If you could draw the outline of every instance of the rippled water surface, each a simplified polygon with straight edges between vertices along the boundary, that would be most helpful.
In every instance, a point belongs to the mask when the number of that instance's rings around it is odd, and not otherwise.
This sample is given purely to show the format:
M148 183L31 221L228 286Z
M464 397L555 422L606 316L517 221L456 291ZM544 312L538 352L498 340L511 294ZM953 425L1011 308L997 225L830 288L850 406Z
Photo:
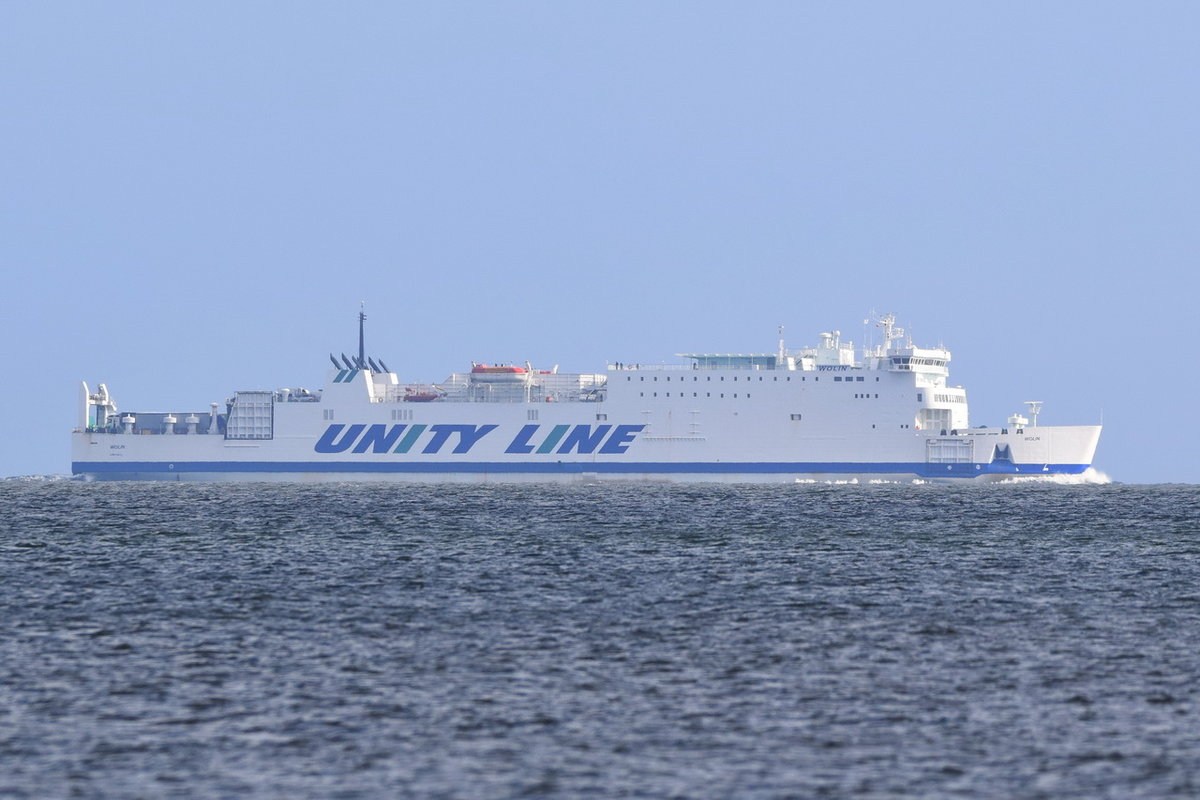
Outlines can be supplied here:
M1200 495L1196 487L1092 486L485 487L103 484L8 481L0 490L0 797L859 798L928 797L1196 797L1200 792Z

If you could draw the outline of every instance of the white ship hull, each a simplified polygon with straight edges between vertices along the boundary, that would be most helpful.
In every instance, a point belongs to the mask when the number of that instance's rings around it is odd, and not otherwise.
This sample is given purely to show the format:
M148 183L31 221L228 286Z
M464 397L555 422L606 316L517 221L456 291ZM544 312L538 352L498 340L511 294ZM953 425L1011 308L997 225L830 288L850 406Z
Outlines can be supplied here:
M118 414L106 391L84 394L81 424L72 437L72 472L91 480L530 482L654 481L775 483L816 480L973 481L1014 477L1081 474L1090 468L1101 430L1099 426L1037 426L1015 416L1007 427L968 428L964 390L945 384L947 351L890 347L855 362L835 340L823 349L766 356L693 356L692 368L610 366L602 375L523 372L499 385L491 375L476 381L468 374L452 376L434 392L403 385L394 373L371 369L332 370L322 391L240 392L220 409L189 414Z
M1101 431L1099 426L1025 428L1019 433L998 429L977 429L945 437L922 434L808 436L782 428L753 436L733 418L714 436L635 435L625 452L602 454L505 452L526 427L522 424L497 425L464 453L453 453L459 435L453 432L437 452L426 453L438 425L460 425L461 415L443 423L426 413L426 428L407 453L377 452L373 441L363 453L353 452L362 435L343 453L315 453L319 437L329 426L300 424L296 433L251 444L208 435L146 436L79 432L74 434L73 471L95 480L322 480L497 481L609 480L751 482L792 482L797 480L954 479L1053 474L1079 474L1088 469ZM946 463L928 460L929 447L948 440L966 441L972 448L971 459ZM601 433L601 423L576 423L559 415L539 425L530 446L560 425L588 426L590 433ZM382 427L384 438L401 423L362 421L364 435L375 425ZM1010 460L998 461L992 458L998 446L1010 448ZM337 432L343 436L353 433L349 424Z

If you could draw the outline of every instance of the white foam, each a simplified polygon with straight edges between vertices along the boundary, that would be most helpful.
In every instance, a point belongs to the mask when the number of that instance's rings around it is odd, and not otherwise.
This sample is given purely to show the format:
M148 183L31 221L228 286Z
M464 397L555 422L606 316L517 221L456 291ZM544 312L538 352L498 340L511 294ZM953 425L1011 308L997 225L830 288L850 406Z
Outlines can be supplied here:
M31 475L0 477L1 481L24 482L51 482L76 480L76 476L64 474L50 474L48 475Z
M1030 482L1049 483L1061 485L1098 485L1112 483L1112 479L1106 474L1092 467L1090 467L1081 474L1056 474L1012 476L1004 478L1000 483L1019 483Z
M996 483L1002 484L1021 483L1047 483L1061 485L1100 485L1113 483L1111 477L1091 466L1085 472L1078 474L1032 474L1016 475L991 479ZM903 484L922 485L942 482L915 478L910 481L875 478L864 481L869 485L896 485ZM861 482L856 478L846 479L826 480L795 478L794 484L851 485L856 485Z

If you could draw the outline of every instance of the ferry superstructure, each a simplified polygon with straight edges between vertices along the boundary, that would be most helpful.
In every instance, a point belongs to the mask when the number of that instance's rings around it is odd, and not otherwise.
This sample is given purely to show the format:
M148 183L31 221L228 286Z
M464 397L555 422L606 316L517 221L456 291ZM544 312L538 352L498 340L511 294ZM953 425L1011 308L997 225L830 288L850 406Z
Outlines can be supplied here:
M890 315L879 319L883 342L858 352L835 331L821 334L817 346L790 352L781 338L776 352L752 354L678 354L685 362L675 365L609 364L599 373L568 373L525 365L473 365L437 384L405 383L381 361L365 355L361 313L358 357L332 356L324 388L242 391L206 409L178 412L121 412L103 383L93 392L82 383L78 426L72 434L72 472L89 480L357 481L362 480L457 481L653 481L784 482L816 480L984 481L1013 476L1080 475L1090 467L1101 432L1100 425L1038 426L1038 403L1030 403L1031 419L1016 413L1000 426L970 428L966 390L948 383L949 350L916 347Z

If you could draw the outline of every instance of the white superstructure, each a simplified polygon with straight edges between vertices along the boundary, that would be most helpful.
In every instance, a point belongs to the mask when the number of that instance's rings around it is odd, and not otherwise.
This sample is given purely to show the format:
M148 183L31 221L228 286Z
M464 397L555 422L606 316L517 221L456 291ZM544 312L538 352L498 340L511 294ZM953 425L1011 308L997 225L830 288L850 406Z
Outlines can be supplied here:
M476 365L437 384L411 384L363 353L361 313L359 357L335 359L322 390L242 391L205 409L173 412L119 412L104 383L94 393L83 383L79 424L73 435L72 471L93 480L393 480L448 481L649 480L755 482L858 478L968 480L1025 475L1079 474L1090 468L1101 426L1037 426L1039 403L1031 402L1032 421L1015 413L1003 427L970 427L966 390L948 384L949 350L916 347L889 315L879 320L884 343L858 352L835 331L821 334L816 347L756 354L679 354L686 362L671 366L612 363L599 373L567 373L523 365Z

